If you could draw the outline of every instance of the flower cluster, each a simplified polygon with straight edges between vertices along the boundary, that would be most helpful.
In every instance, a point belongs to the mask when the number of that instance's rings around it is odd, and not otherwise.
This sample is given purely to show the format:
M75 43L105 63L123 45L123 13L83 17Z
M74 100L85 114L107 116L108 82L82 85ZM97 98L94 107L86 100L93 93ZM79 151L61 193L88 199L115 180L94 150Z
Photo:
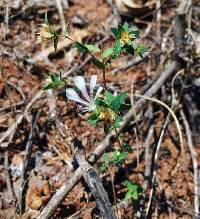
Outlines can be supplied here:
M56 51L57 49L57 45L59 36L54 27L55 26L50 25L47 18L47 13L45 16L45 19L41 26L42 26L39 33L38 34L38 42L42 45L44 46L46 43L53 41L54 43L54 47Z

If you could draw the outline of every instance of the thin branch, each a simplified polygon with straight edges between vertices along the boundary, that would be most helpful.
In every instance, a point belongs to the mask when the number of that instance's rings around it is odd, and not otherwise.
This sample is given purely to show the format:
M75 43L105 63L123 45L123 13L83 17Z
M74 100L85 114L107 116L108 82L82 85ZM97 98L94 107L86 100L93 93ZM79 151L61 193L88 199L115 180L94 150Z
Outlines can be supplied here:
M19 207L21 215L25 210L25 197L28 186L28 175L27 177L28 166L30 162L32 149L32 145L34 134L34 129L35 129L40 112L38 111L34 119L34 121L31 127L31 128L28 139L26 146L26 150L24 159L23 163L22 176L22 181L19 194Z
M149 201L147 207L146 213L146 217L150 216L149 215L149 213L152 201L154 189L154 185L153 187L155 180L156 174L156 170L155 166L157 165L159 150L160 151L161 144L163 139L166 128L170 118L170 114L168 112L168 114L163 125L162 131L161 131L159 139L156 147L156 151L155 152L153 165L154 165L152 176L151 184L152 186L150 193Z

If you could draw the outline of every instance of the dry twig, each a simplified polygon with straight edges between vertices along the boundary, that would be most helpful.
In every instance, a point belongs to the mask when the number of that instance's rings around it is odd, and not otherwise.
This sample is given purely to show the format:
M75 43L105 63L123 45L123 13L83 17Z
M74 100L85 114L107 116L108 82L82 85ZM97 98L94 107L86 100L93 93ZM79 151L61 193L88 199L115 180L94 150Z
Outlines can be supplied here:
M30 162L32 149L32 145L34 134L34 129L35 129L40 112L38 111L35 117L32 126L31 124L31 128L28 139L26 146L26 150L24 159L23 163L22 176L22 181L19 193L19 207L21 215L25 210L25 197L28 186L28 175L27 177L28 166Z

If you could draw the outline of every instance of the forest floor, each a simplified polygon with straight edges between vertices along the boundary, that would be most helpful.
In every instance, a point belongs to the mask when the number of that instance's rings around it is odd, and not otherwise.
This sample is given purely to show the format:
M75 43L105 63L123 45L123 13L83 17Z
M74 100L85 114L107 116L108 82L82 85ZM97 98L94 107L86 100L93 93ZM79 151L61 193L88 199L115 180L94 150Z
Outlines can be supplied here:
M191 5L183 10L179 1L165 1L155 0L150 8L143 5L141 10L130 6L125 16L120 16L121 8L116 9L114 1L98 0L85 1L81 0L67 1L61 1L64 18L69 24L69 33L72 38L82 42L98 43L106 47L113 43L113 39L110 28L126 21L131 25L135 24L141 30L141 42L152 50L141 60L134 56L121 56L107 69L106 80L108 88L113 92L119 93L126 90L130 98L134 92L144 94L169 67L175 61L181 59L180 65L161 86L153 97L162 101L170 107L174 90L176 105L173 109L177 116L183 138L183 152L181 146L177 127L172 116L168 116L166 108L151 100L146 102L122 131L120 135L121 139L132 147L124 163L120 166L112 166L108 173L101 173L99 169L102 163L102 157L95 163L94 168L99 175L107 192L111 203L120 218L194 218L200 218L200 210L198 206L200 195L200 142L199 138L200 128L200 46L200 27L199 23L200 13L200 5L198 1L192 1ZM102 126L90 126L86 120L88 113L79 113L75 104L66 98L64 88L50 96L50 93L43 90L44 78L51 73L57 73L61 71L64 78L71 84L75 75L84 75L87 82L94 73L98 75L98 84L103 84L102 72L93 66L87 55L79 55L68 39L61 40L58 45L58 50L54 52L53 45L49 44L43 47L37 42L37 34L40 30L42 20L47 11L50 23L55 25L56 29L61 32L60 17L56 1L5 1L0 11L0 126L0 218L37 218L44 209L48 203L73 174L69 163L74 159L72 149L67 145L68 140L57 127L51 111L51 101L55 101L56 109L56 117L80 139L85 148L86 158L106 138ZM42 218L101 218L95 200L83 178L81 178L51 212L51 216L47 216ZM124 203L124 197L127 190L123 183L126 179L145 188L139 195L138 199L119 206L116 211L116 203ZM186 36L178 36L184 39L184 45L177 44L176 23L177 14L186 16ZM27 154L27 146L31 146L31 160L25 175L22 174L23 164ZM22 187L25 191L25 211L20 217L20 193ZM112 144L104 152L112 152ZM114 140L113 147L117 147L118 141ZM24 183L28 182L28 188L24 189ZM139 209L143 212L143 216L138 215ZM113 193L112 182L114 186L115 194ZM139 100L135 99L133 105Z

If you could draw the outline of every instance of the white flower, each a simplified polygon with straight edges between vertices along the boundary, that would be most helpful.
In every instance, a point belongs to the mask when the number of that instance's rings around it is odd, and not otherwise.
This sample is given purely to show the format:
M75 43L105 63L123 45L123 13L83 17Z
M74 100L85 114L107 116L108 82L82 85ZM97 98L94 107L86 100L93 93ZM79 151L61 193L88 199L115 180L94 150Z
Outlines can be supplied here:
M84 99L81 98L74 89L70 88L66 89L66 95L68 98L69 99L79 103L78 108L83 112L89 112L95 110L96 107L95 102L96 98L99 96L103 89L103 87L99 87L94 97L93 95L94 89L96 85L97 80L97 76L96 75L92 75L90 82L90 89L89 94L86 88L86 86L85 79L81 76L76 76L74 79L74 83L76 87L80 90Z

